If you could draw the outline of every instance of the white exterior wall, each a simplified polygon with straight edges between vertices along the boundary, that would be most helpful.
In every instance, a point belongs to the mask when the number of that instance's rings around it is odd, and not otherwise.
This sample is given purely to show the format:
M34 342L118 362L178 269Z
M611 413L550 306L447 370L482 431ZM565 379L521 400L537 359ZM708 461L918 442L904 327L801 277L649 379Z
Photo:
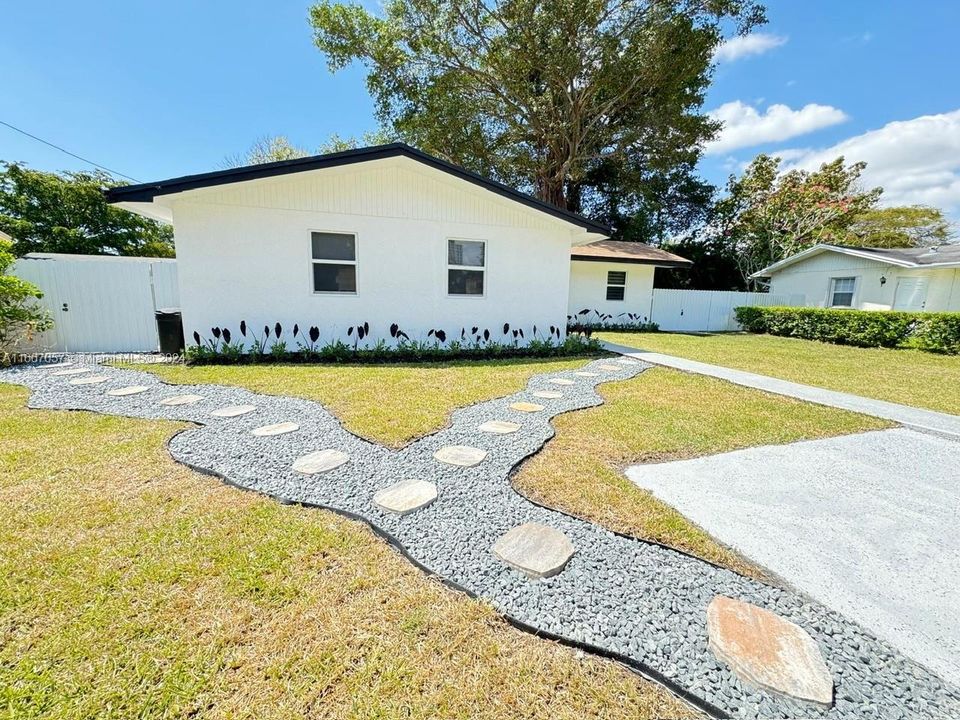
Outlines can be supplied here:
M345 339L348 326L369 322L372 342L389 336L389 324L396 322L412 338L426 339L428 329L443 328L449 339L458 339L462 327L489 328L494 339L503 339L502 324L523 328L529 339L531 326L565 328L571 242L589 240L573 226L406 159L399 158L193 191L170 199L175 227L184 329L189 345L194 329L209 338L211 327L229 327L236 338L240 320L261 333L263 325L283 324L289 345L292 325L321 327L321 344L337 338ZM349 232L357 236L357 294L312 292L311 231ZM485 292L483 296L447 296L447 238L486 240Z
M953 269L907 269L888 264L833 252L823 252L772 274L770 290L771 294L786 295L802 294L806 297L805 305L815 307L827 307L832 277L856 277L853 307L859 309L888 310L893 308L898 278L926 278L928 282L924 310L932 312L960 310L960 271ZM887 281L881 284L881 278Z
M575 260L569 263L570 286L569 291L568 315L575 315L585 309L594 310L614 316L613 323L621 321L617 316L623 313L633 313L649 319L651 308L655 267L651 265L628 263L585 261ZM606 301L607 275L609 271L627 272L624 301ZM592 313L586 316L587 321L597 317Z

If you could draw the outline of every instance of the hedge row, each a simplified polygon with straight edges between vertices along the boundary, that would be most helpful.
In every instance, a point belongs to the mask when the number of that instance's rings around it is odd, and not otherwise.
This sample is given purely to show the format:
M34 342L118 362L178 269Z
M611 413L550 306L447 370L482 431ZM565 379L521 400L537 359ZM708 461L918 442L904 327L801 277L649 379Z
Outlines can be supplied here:
M735 311L738 322L747 331L862 347L913 348L937 353L960 354L960 313L921 313L830 309L797 307L737 307Z

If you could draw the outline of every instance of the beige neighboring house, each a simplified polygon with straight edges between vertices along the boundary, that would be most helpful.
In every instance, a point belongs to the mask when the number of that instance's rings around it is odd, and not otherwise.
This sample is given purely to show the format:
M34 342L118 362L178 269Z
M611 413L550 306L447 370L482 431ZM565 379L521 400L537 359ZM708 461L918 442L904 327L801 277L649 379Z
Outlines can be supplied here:
M960 311L960 244L926 248L898 248L892 249L848 247L819 244L751 275L754 279L769 278L771 294L805 295L804 306L872 310L925 311L933 312Z
M626 321L618 316L630 313L649 319L651 314L655 268L659 267L670 268L689 268L693 263L679 256L643 243L607 240L603 240L572 248L570 252L570 274L568 315L576 315L583 310L596 311L614 316L610 323ZM594 316L587 316L587 320L592 320Z

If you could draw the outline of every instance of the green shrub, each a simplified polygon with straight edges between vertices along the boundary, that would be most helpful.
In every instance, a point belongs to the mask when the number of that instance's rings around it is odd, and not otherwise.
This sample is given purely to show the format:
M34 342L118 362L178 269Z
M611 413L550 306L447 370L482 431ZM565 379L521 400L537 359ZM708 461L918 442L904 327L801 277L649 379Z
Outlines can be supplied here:
M920 313L796 307L737 307L735 311L738 322L748 332L761 333L863 347L906 347L947 354L960 354L960 313Z
M53 325L53 321L48 311L35 302L42 297L42 292L35 286L15 276L6 274L15 259L11 251L13 243L0 237L0 364L4 364L11 359L11 352L19 343L32 340L35 335L50 329Z

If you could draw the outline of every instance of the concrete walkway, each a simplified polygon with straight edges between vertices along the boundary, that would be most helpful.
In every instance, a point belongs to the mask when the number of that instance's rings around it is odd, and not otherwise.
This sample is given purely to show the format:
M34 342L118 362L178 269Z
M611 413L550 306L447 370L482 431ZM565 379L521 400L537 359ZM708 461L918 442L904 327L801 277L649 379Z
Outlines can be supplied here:
M952 415L820 388L753 373L700 362L616 344L603 342L605 349L655 365L718 378L743 386L893 421L915 430L935 433L954 439L960 439L960 416Z
M960 442L899 428L826 439L752 448L689 460L629 467L626 477L672 506L712 534L819 600L852 618L953 682L960 682L960 541L956 528L960 520Z

